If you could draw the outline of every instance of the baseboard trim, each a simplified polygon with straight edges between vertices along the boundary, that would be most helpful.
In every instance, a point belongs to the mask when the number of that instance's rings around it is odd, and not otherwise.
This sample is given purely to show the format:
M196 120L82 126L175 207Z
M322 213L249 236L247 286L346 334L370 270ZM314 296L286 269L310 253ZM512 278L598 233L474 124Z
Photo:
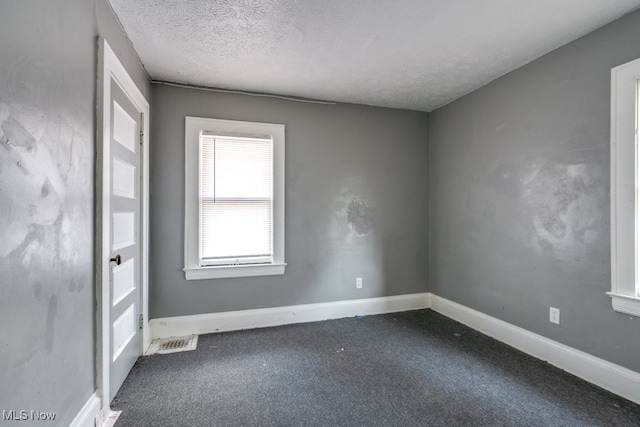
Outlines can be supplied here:
M152 339L230 331L318 321L350 317L358 315L370 315L429 308L429 293L419 293L394 296L340 301L260 309L224 312L186 316L152 319L149 323Z
M628 369L521 328L467 307L441 297L431 294L429 298L431 308L435 311L537 358L545 361L576 376L636 403L640 405L640 373Z
M94 393L87 401L70 424L70 427L95 427L97 417L100 412L101 401L97 394L98 393Z

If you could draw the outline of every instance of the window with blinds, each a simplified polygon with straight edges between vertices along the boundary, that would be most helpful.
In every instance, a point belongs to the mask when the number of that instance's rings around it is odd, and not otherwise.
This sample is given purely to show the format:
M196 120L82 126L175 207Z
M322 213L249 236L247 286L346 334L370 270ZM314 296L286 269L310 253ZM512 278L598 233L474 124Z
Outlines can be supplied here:
M184 270L186 280L202 280L238 277L285 275L285 126L281 124L239 121L185 116L185 149Z
M200 233L199 262L201 266L260 264L273 262L273 139L269 136L218 135L206 132L200 132L200 182L199 211Z

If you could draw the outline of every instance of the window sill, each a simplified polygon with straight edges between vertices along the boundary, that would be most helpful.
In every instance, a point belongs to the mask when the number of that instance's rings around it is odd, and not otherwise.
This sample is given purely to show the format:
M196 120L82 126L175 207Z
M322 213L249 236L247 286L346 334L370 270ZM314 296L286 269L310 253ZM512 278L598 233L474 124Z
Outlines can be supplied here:
M216 266L206 267L189 267L184 269L186 280L200 280L226 278L248 277L261 276L284 275L286 263L278 264L250 265Z
M640 317L640 298L626 295L607 292L607 293L612 299L612 305L614 310L618 312L639 317Z

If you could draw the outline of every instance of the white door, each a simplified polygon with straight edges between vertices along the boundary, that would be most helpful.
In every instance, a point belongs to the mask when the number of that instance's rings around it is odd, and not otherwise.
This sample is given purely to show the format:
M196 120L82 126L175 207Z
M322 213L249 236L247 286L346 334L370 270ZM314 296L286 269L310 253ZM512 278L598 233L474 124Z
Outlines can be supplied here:
M141 352L142 344L141 315L141 220L141 120L142 114L130 100L115 80L111 78L106 84L111 84L110 109L110 166L111 186L109 215L110 221L110 270L109 281L111 301L109 305L110 315L109 395L109 400L113 399Z

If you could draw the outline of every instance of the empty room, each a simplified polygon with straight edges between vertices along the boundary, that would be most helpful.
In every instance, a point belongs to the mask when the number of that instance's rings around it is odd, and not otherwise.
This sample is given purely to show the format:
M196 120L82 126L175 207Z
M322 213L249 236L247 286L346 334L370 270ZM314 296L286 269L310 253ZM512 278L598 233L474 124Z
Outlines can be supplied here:
M458 426L640 426L640 229L638 127L640 120L640 0L441 1L325 0L5 0L0 11L0 425L111 426Z

